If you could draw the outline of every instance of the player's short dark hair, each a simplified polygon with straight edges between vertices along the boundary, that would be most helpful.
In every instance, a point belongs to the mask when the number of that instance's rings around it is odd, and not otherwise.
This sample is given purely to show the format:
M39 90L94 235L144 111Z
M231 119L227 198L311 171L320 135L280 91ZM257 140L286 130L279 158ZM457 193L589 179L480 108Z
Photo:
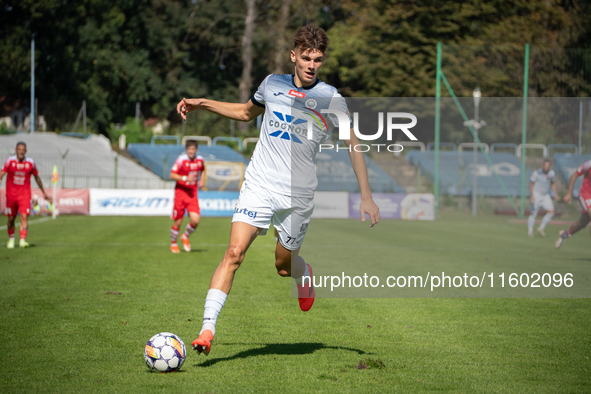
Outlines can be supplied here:
M327 49L329 40L325 31L321 28L315 25L309 24L297 30L294 37L294 50L298 48L302 52L309 49L312 50L317 50L323 53L325 53Z
M544 165L546 162L551 163L553 162L548 158L545 158L543 161L542 165Z
M17 142L16 147L17 149L19 145L23 145L26 149L26 143L22 141L18 141L20 142Z
M186 148L190 146L196 146L194 147L198 148L198 141L189 139L189 140L186 141L185 146Z

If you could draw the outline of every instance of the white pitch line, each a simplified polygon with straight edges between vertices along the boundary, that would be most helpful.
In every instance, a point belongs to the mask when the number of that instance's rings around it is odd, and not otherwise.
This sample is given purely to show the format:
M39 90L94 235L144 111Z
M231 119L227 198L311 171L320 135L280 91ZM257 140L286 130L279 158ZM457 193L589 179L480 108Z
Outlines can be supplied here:
M159 246L157 247L165 246L169 246L171 243L81 243L59 242L40 242L36 245L42 245L65 246ZM228 244L208 244L200 243L193 246L204 246L217 247L228 246Z
M171 243L81 243L59 242L39 242L35 245L65 246L153 246L158 247L169 246ZM212 243L197 243L192 246L197 247L201 246L206 247L228 247L228 243L220 243L216 244ZM258 246L271 247L275 247L275 245L256 245Z
M48 221L54 219L51 217L44 217L46 218L41 218L36 220L28 221L28 225L30 224L43 222ZM7 225L3 226L0 226L0 230L2 230L7 229ZM15 225L15 228L18 227L20 228L21 223L19 223Z

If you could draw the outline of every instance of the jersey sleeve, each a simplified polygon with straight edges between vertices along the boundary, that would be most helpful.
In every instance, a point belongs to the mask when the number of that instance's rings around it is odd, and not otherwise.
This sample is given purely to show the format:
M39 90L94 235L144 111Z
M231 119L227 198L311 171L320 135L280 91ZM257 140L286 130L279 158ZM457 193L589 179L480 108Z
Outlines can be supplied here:
M37 175L38 177L38 170L35 162L33 160L32 162L32 172L31 170L32 175L36 177Z
M551 173L550 180L551 184L554 184L555 182L555 176L556 174L554 170L552 170Z
M587 161L577 168L576 172L577 176L580 176L585 174L591 167L591 160L590 160L588 161Z
M532 172L532 174L530 178L530 182L531 182L535 183L537 176L537 171L533 171L535 172Z
M178 174L180 169L182 168L182 160L180 156L176 159L176 160L174 164L171 169L171 172Z
M1 171L7 173L8 171L10 160L10 158L8 158L4 163L2 167Z
M269 79L273 74L267 76L259 86L257 90L251 99L251 102L257 106L262 107L263 107L264 109L266 100L265 99L267 93L266 91L267 83Z

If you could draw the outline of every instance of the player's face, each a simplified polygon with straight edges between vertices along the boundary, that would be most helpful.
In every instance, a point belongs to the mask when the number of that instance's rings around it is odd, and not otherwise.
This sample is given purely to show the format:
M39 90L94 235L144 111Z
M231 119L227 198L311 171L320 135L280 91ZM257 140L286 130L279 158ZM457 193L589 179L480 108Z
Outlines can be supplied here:
M324 60L324 54L316 49L312 50L308 49L301 52L299 48L291 51L291 59L295 64L295 73L297 78L304 87L313 84L316 80L319 69L322 65Z
M550 162L547 162L543 163L543 168L542 166L543 172L547 174L550 170L551 168L551 164Z
M195 158L197 150L197 147L191 145L186 147L186 152L190 160L192 160Z
M22 161L24 159L26 152L27 151L25 146L23 145L17 145L15 152L16 150L17 159Z

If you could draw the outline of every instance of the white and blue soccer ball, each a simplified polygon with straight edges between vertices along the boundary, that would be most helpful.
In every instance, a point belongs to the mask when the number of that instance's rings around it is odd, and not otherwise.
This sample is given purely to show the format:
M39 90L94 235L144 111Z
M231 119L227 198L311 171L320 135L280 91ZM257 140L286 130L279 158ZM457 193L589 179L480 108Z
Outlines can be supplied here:
M177 335L167 332L163 332L155 335L147 342L144 352L144 359L149 369L160 372L171 372L178 371L184 363L186 355L186 348L184 343Z

